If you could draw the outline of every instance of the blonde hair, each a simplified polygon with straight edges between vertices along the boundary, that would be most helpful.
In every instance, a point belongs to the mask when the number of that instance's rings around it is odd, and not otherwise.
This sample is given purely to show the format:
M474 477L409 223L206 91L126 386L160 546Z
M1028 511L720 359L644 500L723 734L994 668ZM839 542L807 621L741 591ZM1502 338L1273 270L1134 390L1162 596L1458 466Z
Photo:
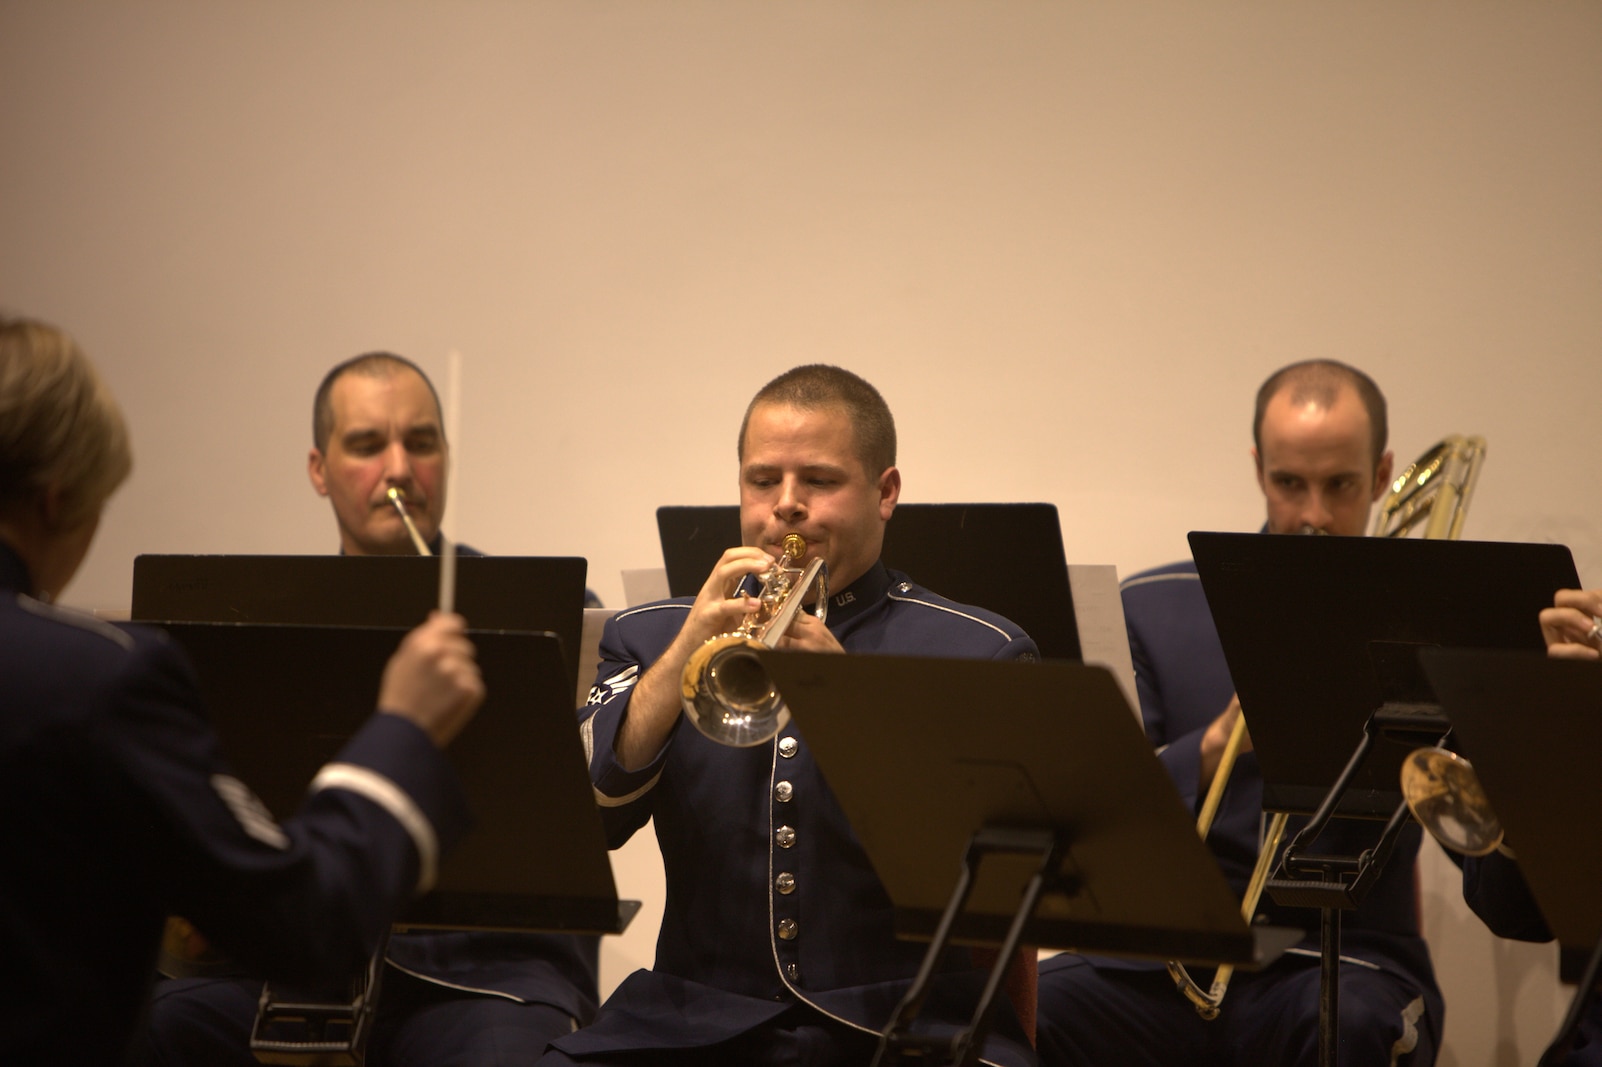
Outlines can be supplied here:
M131 452L126 424L115 399L72 337L44 322L0 315L0 513L8 512L53 487L60 493L62 508L58 520L63 529L72 529L93 518L132 469Z

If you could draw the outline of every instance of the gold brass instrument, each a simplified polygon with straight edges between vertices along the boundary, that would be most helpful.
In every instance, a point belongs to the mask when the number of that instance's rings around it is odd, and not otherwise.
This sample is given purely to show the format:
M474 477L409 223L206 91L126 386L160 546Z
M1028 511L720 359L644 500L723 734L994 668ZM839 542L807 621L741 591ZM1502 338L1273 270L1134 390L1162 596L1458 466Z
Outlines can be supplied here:
M1484 437L1450 435L1431 447L1397 476L1375 514L1370 536L1405 537L1422 523L1424 539L1458 539L1487 449ZM1411 754L1402 767L1404 796L1451 793L1455 801L1485 796L1466 761L1440 748L1423 748ZM1234 968L1227 964L1218 967L1210 988L1204 991L1177 960L1167 963L1176 986L1205 1020L1217 1018ZM1280 811L1272 816L1242 902L1242 916L1251 924L1282 838L1289 815ZM1198 818L1198 834L1205 840L1247 733L1243 714L1237 718ZM1486 804L1483 809L1488 820L1461 814L1452 830L1465 830L1472 824L1494 823L1497 839L1478 855L1498 848L1500 826ZM1431 767L1435 780L1424 779L1410 789L1408 779L1410 766ZM1437 839L1441 837L1409 799L1414 815ZM1459 805L1437 801L1432 810L1443 813ZM1321 535L1323 530L1305 526L1299 533ZM1458 783L1465 772L1473 786Z
M1467 856L1483 856L1495 851L1512 854L1502 845L1503 829L1469 761L1455 753L1438 747L1421 747L1410 753L1404 762L1400 775L1404 798L1414 817L1442 846Z
M1486 452L1484 437L1451 435L1442 439L1396 476L1376 511L1370 532L1371 536L1394 537L1406 536L1422 522L1426 524L1423 533L1425 539L1458 539Z
M1192 979L1184 965L1177 961L1168 961L1167 968L1179 991L1189 1000L1203 1019L1212 1020L1217 1017L1234 970L1233 964L1222 964L1216 970L1210 987L1204 990ZM1246 736L1245 716L1238 714L1198 818L1198 834L1205 841ZM1242 899L1242 916L1248 924L1252 922L1288 822L1288 813L1277 812L1272 817L1256 863Z
M790 719L788 710L755 653L756 648L774 648L789 627L815 579L817 583L815 615L823 620L827 607L826 568L822 559L815 559L803 569L794 565L806 555L806 541L794 532L784 539L781 558L760 576L759 610L747 616L734 631L712 637L690 656L681 675L681 694L685 713L700 732L719 743L735 747L751 747L772 740Z
M397 511L407 530L411 540L420 556L432 556L433 554L405 507L406 493L398 487L390 487L386 495Z
M1373 534L1399 538L1424 521L1426 538L1458 539L1487 448L1483 437L1454 435L1443 439L1397 476L1375 516ZM1482 856L1496 850L1507 851L1502 845L1502 828L1468 760L1439 746L1415 749L1404 761L1399 775L1404 799L1416 820L1444 847L1466 855Z

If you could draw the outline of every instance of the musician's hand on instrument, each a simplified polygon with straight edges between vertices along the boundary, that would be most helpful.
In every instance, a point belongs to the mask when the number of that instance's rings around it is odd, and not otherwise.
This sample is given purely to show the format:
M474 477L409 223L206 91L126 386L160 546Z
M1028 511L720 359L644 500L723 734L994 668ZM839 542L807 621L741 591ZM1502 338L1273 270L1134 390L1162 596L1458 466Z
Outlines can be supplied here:
M784 651L826 652L841 653L845 651L823 621L810 614L802 613L796 616L787 632L776 647Z
M399 715L420 726L440 748L448 744L468 722L484 699L485 689L475 657L477 652L465 632L465 622L460 615L433 612L425 623L408 633L386 666L380 686L379 711Z
M774 563L774 559L759 547L743 546L727 550L717 563L699 592L678 638L688 650L717 635L733 631L746 616L758 610L759 603L755 597L735 597L735 591L747 576L764 574Z
M1200 772L1197 791L1206 793L1218 769L1230 736L1241 716L1241 710L1238 695L1232 695L1230 702L1224 711L1209 725L1202 738L1200 749ZM1252 749L1250 734L1247 730L1243 735L1240 754L1249 753Z
M1602 589L1584 590L1568 589L1558 591L1554 598L1554 607L1542 610L1539 617L1542 633L1548 647L1548 654L1552 657L1595 660L1602 657Z

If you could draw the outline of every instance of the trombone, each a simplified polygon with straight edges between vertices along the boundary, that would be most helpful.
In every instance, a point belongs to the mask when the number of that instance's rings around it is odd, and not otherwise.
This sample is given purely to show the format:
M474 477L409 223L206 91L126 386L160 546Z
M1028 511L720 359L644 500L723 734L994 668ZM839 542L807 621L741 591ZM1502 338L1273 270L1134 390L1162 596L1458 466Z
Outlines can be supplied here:
M1449 435L1436 443L1394 478L1376 513L1369 535L1389 538L1404 537L1421 526L1424 539L1459 539L1487 446L1482 436ZM1178 960L1166 964L1179 992L1191 1001L1200 1016L1208 1021L1217 1018L1235 967L1221 964L1209 988L1203 990ZM1270 822L1242 902L1242 917L1251 924L1277 854L1289 816L1285 812L1275 812ZM1237 718L1198 818L1198 834L1205 840L1248 732L1243 714ZM1405 779L1414 763L1428 764L1443 781L1449 775L1455 797L1469 797L1471 789L1458 785L1463 769L1473 778L1466 761L1440 748L1424 748L1413 753L1403 764L1404 796L1410 792ZM1496 824L1496 839L1478 855L1494 850L1500 843L1500 824ZM1435 836L1437 831L1413 808L1421 823ZM1477 779L1473 779L1472 792L1483 798ZM1436 810L1445 811L1448 805L1439 803ZM1419 792L1432 788L1427 781ZM1321 533L1308 527L1303 533Z
M1416 820L1445 848L1469 856L1483 856L1497 850L1512 855L1502 843L1503 829L1469 761L1439 745L1417 748L1406 757L1399 773L1404 800ZM1426 537L1458 539L1487 445L1481 436L1449 436L1430 449L1397 477L1381 509L1376 513L1373 532L1380 536L1402 536L1423 521Z

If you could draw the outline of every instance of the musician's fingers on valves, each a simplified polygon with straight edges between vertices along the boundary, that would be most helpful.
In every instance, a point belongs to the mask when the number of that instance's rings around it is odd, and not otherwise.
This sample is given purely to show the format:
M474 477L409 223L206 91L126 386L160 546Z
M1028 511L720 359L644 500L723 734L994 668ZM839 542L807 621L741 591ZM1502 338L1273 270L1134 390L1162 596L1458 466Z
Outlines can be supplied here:
M701 634L702 639L733 630L744 617L758 610L755 598L736 596L737 591L746 578L763 574L775 563L774 558L759 547L740 546L726 551L712 570L698 595L685 628Z
M787 651L830 652L844 652L843 648L823 621L811 615L803 613L798 614L776 648Z
M1553 607L1543 610L1540 615L1540 624L1550 655L1562 658L1593 659L1602 658L1602 589L1583 590L1569 589L1556 592Z

